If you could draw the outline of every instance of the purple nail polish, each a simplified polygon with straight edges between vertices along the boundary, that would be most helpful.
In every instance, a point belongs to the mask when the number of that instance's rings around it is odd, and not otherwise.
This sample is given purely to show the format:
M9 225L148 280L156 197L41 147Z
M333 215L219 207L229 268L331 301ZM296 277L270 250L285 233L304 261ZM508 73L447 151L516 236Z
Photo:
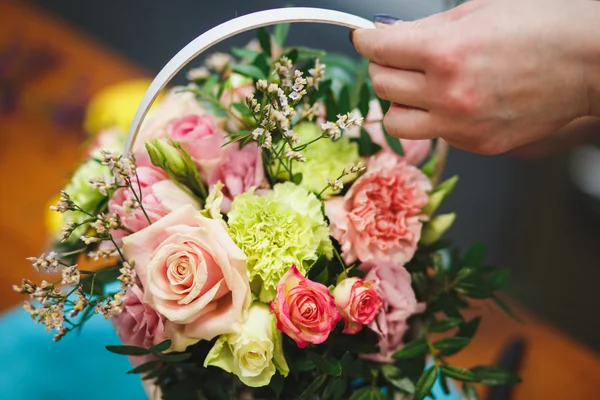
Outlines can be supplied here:
M399 21L400 19L391 15L385 14L375 14L373 18L374 22L379 23L390 25L395 23Z

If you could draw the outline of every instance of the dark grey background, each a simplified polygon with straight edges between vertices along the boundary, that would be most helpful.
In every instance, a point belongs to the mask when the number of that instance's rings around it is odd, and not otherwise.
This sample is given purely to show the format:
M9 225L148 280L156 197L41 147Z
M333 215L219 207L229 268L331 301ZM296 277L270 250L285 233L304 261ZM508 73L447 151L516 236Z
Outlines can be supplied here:
M459 217L449 235L463 247L478 240L488 244L490 261L509 268L512 274L508 292L539 315L596 349L600 351L600 335L595 334L600 327L597 309L599 301L595 291L600 281L600 221L578 198L569 181L566 167L568 155L541 160L524 161L506 156L486 157L453 150L450 155L446 175L460 174L460 185L444 208L456 211ZM269 0L224 0L218 1L194 0L101 0L34 0L39 4L155 73L182 47L202 32L232 17L263 9L285 6L292 2ZM376 13L394 14L404 20L420 18L443 9L444 1L368 0L330 0L310 1L294 0L293 5L325 7L354 13L369 18ZM291 29L290 42L352 54L356 54L349 43L347 30L319 25L296 25ZM247 37L231 39L225 46L244 43Z

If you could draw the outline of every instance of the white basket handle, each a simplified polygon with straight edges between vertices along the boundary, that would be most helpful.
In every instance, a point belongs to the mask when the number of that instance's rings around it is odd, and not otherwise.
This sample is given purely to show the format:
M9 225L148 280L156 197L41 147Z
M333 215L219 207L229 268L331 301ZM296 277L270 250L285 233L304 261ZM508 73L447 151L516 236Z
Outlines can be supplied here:
M353 29L368 28L375 28L374 23L363 18L350 14L332 10L315 8L304 8L291 7L262 11L246 15L230 20L215 27L199 36L187 45L174 56L157 75L148 88L137 110L131 125L125 145L124 154L128 153L134 143L143 120L155 99L175 75L192 60L202 53L216 44L235 35L257 28L284 23L304 22L330 24L347 27Z

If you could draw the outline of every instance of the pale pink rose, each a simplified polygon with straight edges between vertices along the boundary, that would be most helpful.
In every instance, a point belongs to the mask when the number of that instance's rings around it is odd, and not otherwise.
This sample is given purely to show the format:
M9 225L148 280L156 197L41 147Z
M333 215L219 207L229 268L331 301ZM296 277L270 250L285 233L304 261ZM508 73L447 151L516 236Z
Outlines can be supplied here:
M124 244L123 251L127 258L134 261L136 272L146 290L144 300L177 327L168 329L180 337L169 337L176 342L183 342L185 338L210 340L219 335L234 332L243 319L251 301L249 285L246 268L246 257L229 236L224 226L218 221L204 217L189 204L174 211L146 228L123 239Z
M108 203L108 210L119 215L123 226L131 231L136 232L148 226L146 214L153 223L173 211L185 205L192 205L195 209L200 209L200 203L172 182L162 170L152 167L137 167L137 178L132 178L132 185L138 198L142 198L143 210L139 207L131 211L126 209L127 203L135 200L136 198L129 188L117 189ZM124 231L115 231L116 237L124 236Z
M174 120L169 125L167 131L170 138L180 143L183 148L188 152L200 170L206 177L206 170L211 169L222 157L223 145L225 142L225 133L217 127L216 121L212 116L208 115L199 116L197 115L187 115Z
M343 333L352 334L358 333L362 329L363 325L369 324L375 317L382 307L382 300L380 295L377 290L377 283L373 281L365 280L358 277L346 278L338 284L333 292L335 304L345 323Z
M250 143L240 150L237 144L228 145L225 149L221 161L212 172L209 177L208 182L210 188L219 181L224 184L222 191L224 196L222 206L222 211L226 213L230 211L232 201L234 197L245 192L252 187L261 187L265 177L261 150L256 144Z
M139 131L133 150L136 155L145 153L145 142L149 141L156 138L164 138L168 136L167 127L175 120L191 115L202 116L206 114L205 110L203 109L193 93L183 91L180 86L169 91L158 105L150 111L144 120Z
M380 121L383 117L382 111L379 103L376 99L370 102L369 113L363 126L369 133L373 141L382 147L381 152L390 153L412 165L418 165L428 156L431 146L431 140L418 140L400 139L404 152L404 156L397 155L387 144L381 122L368 122L371 121ZM356 136L358 135L358 129L351 133Z
M418 303L411 285L411 276L405 268L388 261L375 261L362 264L360 268L368 271L365 279L372 280L378 283L377 289L383 300L383 307L373 321L369 324L369 328L379 335L379 340L378 344L380 352L376 354L367 354L362 357L381 362L393 362L392 355L403 346L403 338L409 327L407 321L412 315L423 312L425 308L424 303Z
M156 311L143 301L144 291L138 286L134 284L127 292L123 300L123 311L111 319L116 331L124 345L128 345L147 348L160 343L167 339L164 329L163 319ZM129 357L133 365L139 365L149 360L147 356Z
M327 287L319 283L311 281L301 275L294 264L278 283L276 299L271 302L271 311L277 316L277 328L294 340L299 347L303 348L310 343L319 344L325 341L341 317L334 304L334 300Z
M388 153L383 153L370 159L367 168L367 172L356 181L344 197L335 197L325 202L325 212L330 221L331 234L341 245L343 258L347 264L353 264L357 259L363 262L378 259L388 259L402 266L414 256L421 233L422 221L426 219L421 210L428 202L427 192L432 189L430 181L419 169Z

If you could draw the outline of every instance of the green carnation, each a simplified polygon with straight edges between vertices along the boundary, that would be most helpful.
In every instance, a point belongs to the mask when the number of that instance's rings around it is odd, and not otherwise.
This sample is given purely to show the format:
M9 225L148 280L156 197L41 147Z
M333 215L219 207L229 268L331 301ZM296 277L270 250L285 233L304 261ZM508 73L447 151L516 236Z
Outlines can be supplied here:
M337 179L346 168L360 161L358 145L350 141L348 137L343 136L336 140L326 139L321 139L310 145L300 152L306 159L306 162L293 163L293 173L302 173L301 186L313 192L318 193L326 187L326 178ZM301 123L293 129L301 137L301 144L315 139L322 135L322 131L319 126L313 123ZM346 184L357 178L357 174L350 174L342 178L342 182ZM322 198L327 198L331 196L335 193L330 187L322 194ZM286 179L290 176L286 173L280 173L280 178Z
M96 213L99 206L105 200L105 196L103 195L90 184L89 179L102 176L106 177L110 176L110 170L95 160L91 159L77 169L64 190L71 197L75 204L84 210L92 214ZM86 214L76 211L68 211L63 216L63 225L71 222L79 224L89 218ZM68 241L75 241L87 231L87 225L84 225L74 231Z
M315 195L292 183L288 182L274 185L273 192L265 196L259 196L251 192L239 195L233 201L231 210L228 215L228 221L231 237L247 256L247 267L254 292L259 294L260 300L265 302L272 300L275 296L277 284L286 271L294 264L304 276L320 256L332 257L333 249L329 234L329 229L322 212L322 204Z

